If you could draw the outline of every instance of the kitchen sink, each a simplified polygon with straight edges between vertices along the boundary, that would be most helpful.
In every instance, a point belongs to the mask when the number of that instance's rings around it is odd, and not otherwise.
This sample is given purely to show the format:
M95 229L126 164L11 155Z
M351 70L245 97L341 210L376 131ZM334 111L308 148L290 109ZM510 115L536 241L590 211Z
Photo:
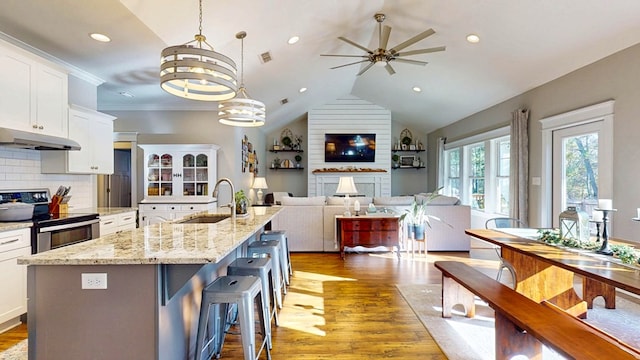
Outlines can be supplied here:
M194 217L182 220L177 221L177 223L185 223L189 224L200 223L216 223L228 218L230 218L230 214L207 214L205 215L201 215Z

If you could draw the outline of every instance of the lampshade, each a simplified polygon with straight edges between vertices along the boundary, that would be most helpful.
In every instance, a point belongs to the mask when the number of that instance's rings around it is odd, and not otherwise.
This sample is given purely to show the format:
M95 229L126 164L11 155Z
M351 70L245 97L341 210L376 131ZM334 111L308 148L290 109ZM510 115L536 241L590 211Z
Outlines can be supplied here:
M200 20L199 33L195 35L195 39L185 44L166 48L161 52L161 87L170 94L189 99L205 101L219 101L231 99L236 96L237 90L236 65L232 59L224 55L214 51L212 46L206 42L206 38L202 33L202 0L200 0ZM204 43L208 48L203 48Z
M357 190L354 181L353 177L340 177L338 187L336 191L336 194L346 194L344 195L353 194L357 194Z
M256 177L254 180L252 187L252 188L257 189L267 189L268 187L265 177Z
M242 44L241 51L241 79L239 91L236 97L225 101L220 101L218 106L219 110L218 117L220 123L227 125L243 127L255 127L264 125L266 116L266 106L261 102L257 100L251 99L247 93L244 83L243 56L244 52L243 47L243 39L247 36L246 32L242 31L236 34L236 38L240 39Z

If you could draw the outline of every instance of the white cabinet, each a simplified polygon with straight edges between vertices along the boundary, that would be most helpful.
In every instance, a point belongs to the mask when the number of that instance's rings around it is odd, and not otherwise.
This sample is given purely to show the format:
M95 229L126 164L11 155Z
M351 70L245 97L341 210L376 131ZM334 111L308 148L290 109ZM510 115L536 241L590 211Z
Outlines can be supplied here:
M188 215L204 211L212 211L216 209L217 203L213 201L206 203L148 203L139 205L140 221L141 226L180 219Z
M144 181L145 198L180 197L210 196L217 178L217 151L220 147L216 145L195 145L184 144L180 145L139 145L144 151L144 162L145 166Z
M78 151L42 151L41 173L103 174L112 174L114 169L113 156L113 121L115 117L92 110L73 105L69 109L69 138L79 143L82 149Z
M53 64L49 65L43 60L12 45L4 42L0 42L0 106L0 123L3 127L67 138L68 134L67 110L68 96L68 78L67 74L56 69Z
M0 232L0 274L2 274L2 281L0 281L0 324L5 324L6 328L19 324L19 316L27 312L27 274L26 265L17 265L17 258L30 255L31 251L30 236L30 228ZM6 329L0 328L0 333Z
M106 215L100 215L100 237L122 231L136 229L136 211L131 211L118 214Z

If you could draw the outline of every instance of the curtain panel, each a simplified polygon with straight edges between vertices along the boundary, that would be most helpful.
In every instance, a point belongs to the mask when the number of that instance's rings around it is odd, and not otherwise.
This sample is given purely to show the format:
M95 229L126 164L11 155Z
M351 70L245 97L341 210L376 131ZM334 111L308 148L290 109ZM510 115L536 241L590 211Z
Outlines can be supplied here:
M529 152L528 129L529 110L525 109L518 109L512 112L512 117L510 131L510 216L519 219L528 225L528 184Z

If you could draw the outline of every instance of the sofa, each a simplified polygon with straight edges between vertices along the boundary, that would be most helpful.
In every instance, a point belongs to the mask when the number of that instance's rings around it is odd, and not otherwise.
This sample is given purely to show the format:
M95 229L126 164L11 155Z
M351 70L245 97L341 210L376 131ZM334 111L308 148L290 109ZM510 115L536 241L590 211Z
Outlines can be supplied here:
M335 197L315 196L313 197L282 197L281 202L282 209L272 221L272 229L287 231L290 251L295 252L339 252L335 227L335 216L343 214L345 210L343 197ZM470 227L470 206L461 205L457 198L442 196L432 197L428 194L418 194L410 196L370 197L352 197L350 209L353 215L353 207L354 201L359 200L361 207L361 213L364 215L370 203L374 205L378 213L402 214L415 201L420 203L428 200L427 213L442 220L430 220L431 227L427 229L427 238L426 245L427 251L470 251L470 238L463 232ZM401 228L402 246L406 243L406 224Z

